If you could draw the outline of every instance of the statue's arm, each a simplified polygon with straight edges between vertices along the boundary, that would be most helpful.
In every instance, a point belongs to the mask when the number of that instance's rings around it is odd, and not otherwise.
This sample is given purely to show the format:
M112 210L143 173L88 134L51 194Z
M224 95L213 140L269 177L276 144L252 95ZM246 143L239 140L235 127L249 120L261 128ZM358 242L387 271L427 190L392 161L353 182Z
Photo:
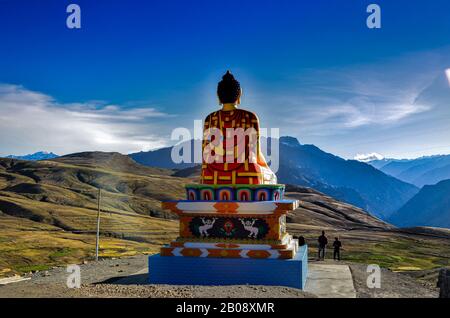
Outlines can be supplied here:
M204 125L203 135L202 150L202 161L204 161L204 157L203 156L204 150L207 144L208 139L207 136L207 132L210 128L211 120L211 114L205 118Z
M268 165L261 151L260 144L260 128L259 119L256 114L253 113L252 120L252 129L253 127L256 131L257 137L257 162L262 166L268 167Z

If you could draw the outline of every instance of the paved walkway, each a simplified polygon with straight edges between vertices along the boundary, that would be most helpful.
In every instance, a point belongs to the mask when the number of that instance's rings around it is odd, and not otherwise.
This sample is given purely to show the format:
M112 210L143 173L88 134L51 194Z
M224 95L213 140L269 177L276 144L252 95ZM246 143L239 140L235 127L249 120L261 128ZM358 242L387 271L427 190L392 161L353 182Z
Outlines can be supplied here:
M341 265L308 263L309 272L305 288L305 291L316 295L322 298L356 298L356 293L353 282L352 274L348 265Z

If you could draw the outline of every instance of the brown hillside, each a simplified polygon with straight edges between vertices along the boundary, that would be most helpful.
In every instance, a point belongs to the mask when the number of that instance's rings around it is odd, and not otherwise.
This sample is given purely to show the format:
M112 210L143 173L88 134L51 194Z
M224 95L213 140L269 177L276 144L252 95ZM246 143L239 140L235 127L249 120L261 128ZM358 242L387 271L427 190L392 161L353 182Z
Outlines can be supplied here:
M377 230L384 230L393 229L393 226L371 215L365 211L352 205L338 201L324 194L313 189L293 186L287 186L287 190L286 195L290 198L300 200L300 207L288 215L288 222L293 223L314 226L324 228L330 228L342 230L370 229Z
M101 257L122 256L155 252L163 244L174 238L177 232L177 222L165 219L175 217L160 208L160 200L180 199L184 193L184 179L170 177L170 170L141 167L125 155L97 153L91 154L83 153L52 161L44 161L36 162L11 159L0 159L0 243L0 273L25 272L31 270L44 269L57 264L82 260L93 256L95 240L98 189L102 189L101 240Z
M144 166L137 163L129 157L116 152L100 152L84 152L71 154L59 157L51 160L52 161L73 165L97 168L101 168L118 172L126 172L134 174L151 175L170 175L174 172L168 169L149 167Z

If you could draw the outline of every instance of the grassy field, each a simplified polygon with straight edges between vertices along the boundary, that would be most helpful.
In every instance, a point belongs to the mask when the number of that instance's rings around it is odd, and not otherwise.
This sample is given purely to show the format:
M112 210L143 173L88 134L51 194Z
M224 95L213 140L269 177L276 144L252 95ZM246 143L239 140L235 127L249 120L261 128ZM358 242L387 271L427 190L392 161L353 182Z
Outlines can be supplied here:
M165 244L176 237L178 229L177 221L163 217L172 217L160 208L161 200L177 199L184 194L183 179L169 177L171 171L141 167L136 168L125 156L119 156L111 169L111 162L101 162L95 169L89 161L79 160L80 166L72 164L69 159L62 162L28 162L0 159L0 276L7 276L39 270L45 270L54 266L70 263L79 263L85 260L93 259L95 251L95 240L98 188L102 188L100 257L123 257L141 253L155 253L161 245Z
M339 230L328 228L324 228L331 244L335 236L338 236L343 244L342 259L348 261L366 264L375 264L396 271L429 270L450 266L450 239L429 236L427 235L413 235L393 231ZM320 234L320 229L313 229L300 225L292 224L287 227L293 233L297 233L305 237L310 248L309 253L310 257L317 258L317 239ZM327 252L327 258L333 258L331 245Z
M93 259L95 252L95 234L87 233L93 229L88 225L93 223L94 217L88 222L89 218L82 219L86 227L78 233L69 232L54 226L25 219L8 216L3 214L0 218L0 275L10 275L14 273L25 273L37 270L44 270L56 265L75 263ZM122 215L102 215L101 230L103 234L100 240L100 257L122 257L134 255L138 253L156 253L159 247L176 237L177 229L176 221L155 219L155 218L142 216L134 217ZM63 219L70 219L74 223L79 216L75 210L71 216L65 211ZM119 232L115 229L123 222L125 232Z
M351 205L338 201L312 190L301 193L289 193L289 197L301 200L300 208L292 212L287 218L292 222L287 226L290 232L305 237L310 248L310 257L317 257L317 239L324 229L330 244L327 254L327 258L332 258L332 242L335 237L339 237L343 244L342 259L349 261L367 264L376 264L394 271L430 270L442 267L450 266L450 231L435 229L419 228L409 231L396 228L369 215L364 211Z

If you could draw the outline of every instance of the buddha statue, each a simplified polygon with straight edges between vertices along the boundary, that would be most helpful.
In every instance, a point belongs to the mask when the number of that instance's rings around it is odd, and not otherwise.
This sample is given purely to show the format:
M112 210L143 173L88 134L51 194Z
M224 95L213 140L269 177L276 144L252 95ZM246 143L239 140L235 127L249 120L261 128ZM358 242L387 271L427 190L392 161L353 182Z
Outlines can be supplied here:
M276 184L276 177L267 164L260 148L260 134L259 121L257 115L249 111L238 108L241 100L242 91L239 83L228 70L218 84L217 93L222 109L209 114L206 118L204 124L203 159L201 179L202 184L224 185L253 184Z

